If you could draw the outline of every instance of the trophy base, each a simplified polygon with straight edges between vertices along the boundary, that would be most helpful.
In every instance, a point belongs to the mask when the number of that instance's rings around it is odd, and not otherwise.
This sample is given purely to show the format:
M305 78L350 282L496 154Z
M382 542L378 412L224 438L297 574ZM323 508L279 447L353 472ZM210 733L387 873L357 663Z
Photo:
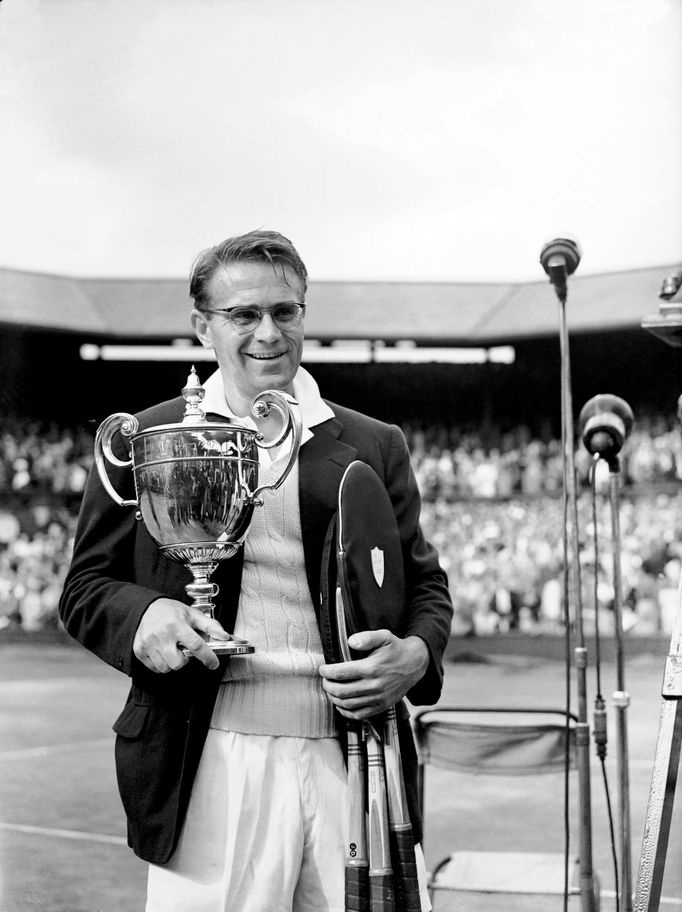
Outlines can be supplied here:
M251 654L255 652L255 647L242 640L224 640L209 638L206 640L206 644L217 656L235 656ZM191 655L187 649L183 647L181 649L182 654L189 657Z
M218 655L235 656L250 654L255 653L255 647L247 643L243 642L227 641L209 638L207 642L208 647Z

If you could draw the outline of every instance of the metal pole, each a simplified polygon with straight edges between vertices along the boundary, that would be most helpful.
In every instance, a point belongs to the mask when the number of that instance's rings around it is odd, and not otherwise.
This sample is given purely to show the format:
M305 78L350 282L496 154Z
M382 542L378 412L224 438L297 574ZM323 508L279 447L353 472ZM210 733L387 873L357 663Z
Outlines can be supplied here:
M625 684L624 661L624 641L622 619L623 593L621 559L621 542L619 514L620 465L617 455L609 460L610 500L612 527L613 581L614 589L614 626L616 657L616 680L617 688L613 695L613 701L616 712L617 738L617 761L619 781L619 805L621 876L620 881L620 907L623 912L632 912L631 831L629 789L629 761L627 727L627 711L630 701Z
M570 553L565 554L565 573L571 570L569 577L572 581L569 594L573 601L577 643L575 650L576 679L578 699L578 721L576 725L576 741L579 785L580 828L580 875L581 903L583 912L596 912L592 855L592 841L589 724L587 720L587 693L586 680L587 652L584 642L583 619L579 557L580 552L576 492L573 415L571 387L569 342L565 309L565 295L559 295L563 433L564 441L564 493L567 503L570 520ZM569 606L565 605L566 621L569 622Z

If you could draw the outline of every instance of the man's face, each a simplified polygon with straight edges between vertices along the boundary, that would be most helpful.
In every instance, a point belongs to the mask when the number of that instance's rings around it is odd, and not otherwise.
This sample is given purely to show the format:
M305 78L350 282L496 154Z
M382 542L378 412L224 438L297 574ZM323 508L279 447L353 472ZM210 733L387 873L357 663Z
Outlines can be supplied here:
M214 350L223 378L227 402L238 415L247 415L250 402L257 394L267 389L276 389L290 392L292 382L301 361L304 331L303 324L283 330L276 325L269 313L264 313L258 327L242 336L231 326L229 321L223 314L204 314L194 309L191 321L201 344ZM289 269L264 263L245 261L220 267L209 282L210 307L215 309L254 306L267 310L277 304L290 303L304 303L304 291L301 279Z

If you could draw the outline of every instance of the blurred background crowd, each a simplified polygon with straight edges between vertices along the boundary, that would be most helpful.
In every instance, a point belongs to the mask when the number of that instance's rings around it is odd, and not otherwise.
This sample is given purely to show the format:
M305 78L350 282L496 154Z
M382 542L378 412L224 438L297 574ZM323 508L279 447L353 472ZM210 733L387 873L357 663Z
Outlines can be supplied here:
M528 428L472 430L452 426L404 426L423 500L423 523L426 534L437 547L448 574L456 610L453 626L454 635L470 636L518 630L529 635L562 631L563 499L562 443L548 433L534 438ZM81 496L93 456L92 430L8 420L0 438L0 628L33 631L58 627L56 607L70 555ZM682 438L673 420L658 417L638 422L620 455L622 487L620 517L625 626L633 636L667 633L673 620L682 551L682 516L679 487L682 476ZM608 465L600 460L592 487L589 456L576 440L583 602L587 633L597 613L600 632L612 631L613 565Z

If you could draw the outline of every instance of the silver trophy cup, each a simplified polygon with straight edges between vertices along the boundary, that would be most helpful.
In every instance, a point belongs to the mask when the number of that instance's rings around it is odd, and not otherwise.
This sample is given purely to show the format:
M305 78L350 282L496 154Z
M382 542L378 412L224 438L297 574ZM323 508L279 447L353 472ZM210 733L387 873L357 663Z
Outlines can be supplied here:
M267 390L256 396L250 407L255 418L266 418L273 409L281 419L281 429L275 438L267 441L255 430L232 423L208 422L200 405L205 393L193 367L182 393L187 404L182 422L153 427L140 431L136 418L128 413L115 413L103 421L96 434L94 453L96 466L103 486L118 506L139 508L136 517L143 521L148 532L165 556L184 564L193 576L185 588L194 606L213 618L215 596L219 590L210 578L218 563L234 555L245 539L255 506L262 505L261 494L275 490L283 483L295 463L300 445L302 426L296 401L290 395L274 390ZM273 484L258 486L259 467L258 449L268 449L281 445L289 437L289 452L282 472ZM137 499L123 499L115 490L107 473L107 462L120 467L132 467ZM208 639L208 645L218 654L235 656L254 652L254 646L233 637L230 641ZM112 451L112 438L118 431L130 441L130 459L120 460Z

